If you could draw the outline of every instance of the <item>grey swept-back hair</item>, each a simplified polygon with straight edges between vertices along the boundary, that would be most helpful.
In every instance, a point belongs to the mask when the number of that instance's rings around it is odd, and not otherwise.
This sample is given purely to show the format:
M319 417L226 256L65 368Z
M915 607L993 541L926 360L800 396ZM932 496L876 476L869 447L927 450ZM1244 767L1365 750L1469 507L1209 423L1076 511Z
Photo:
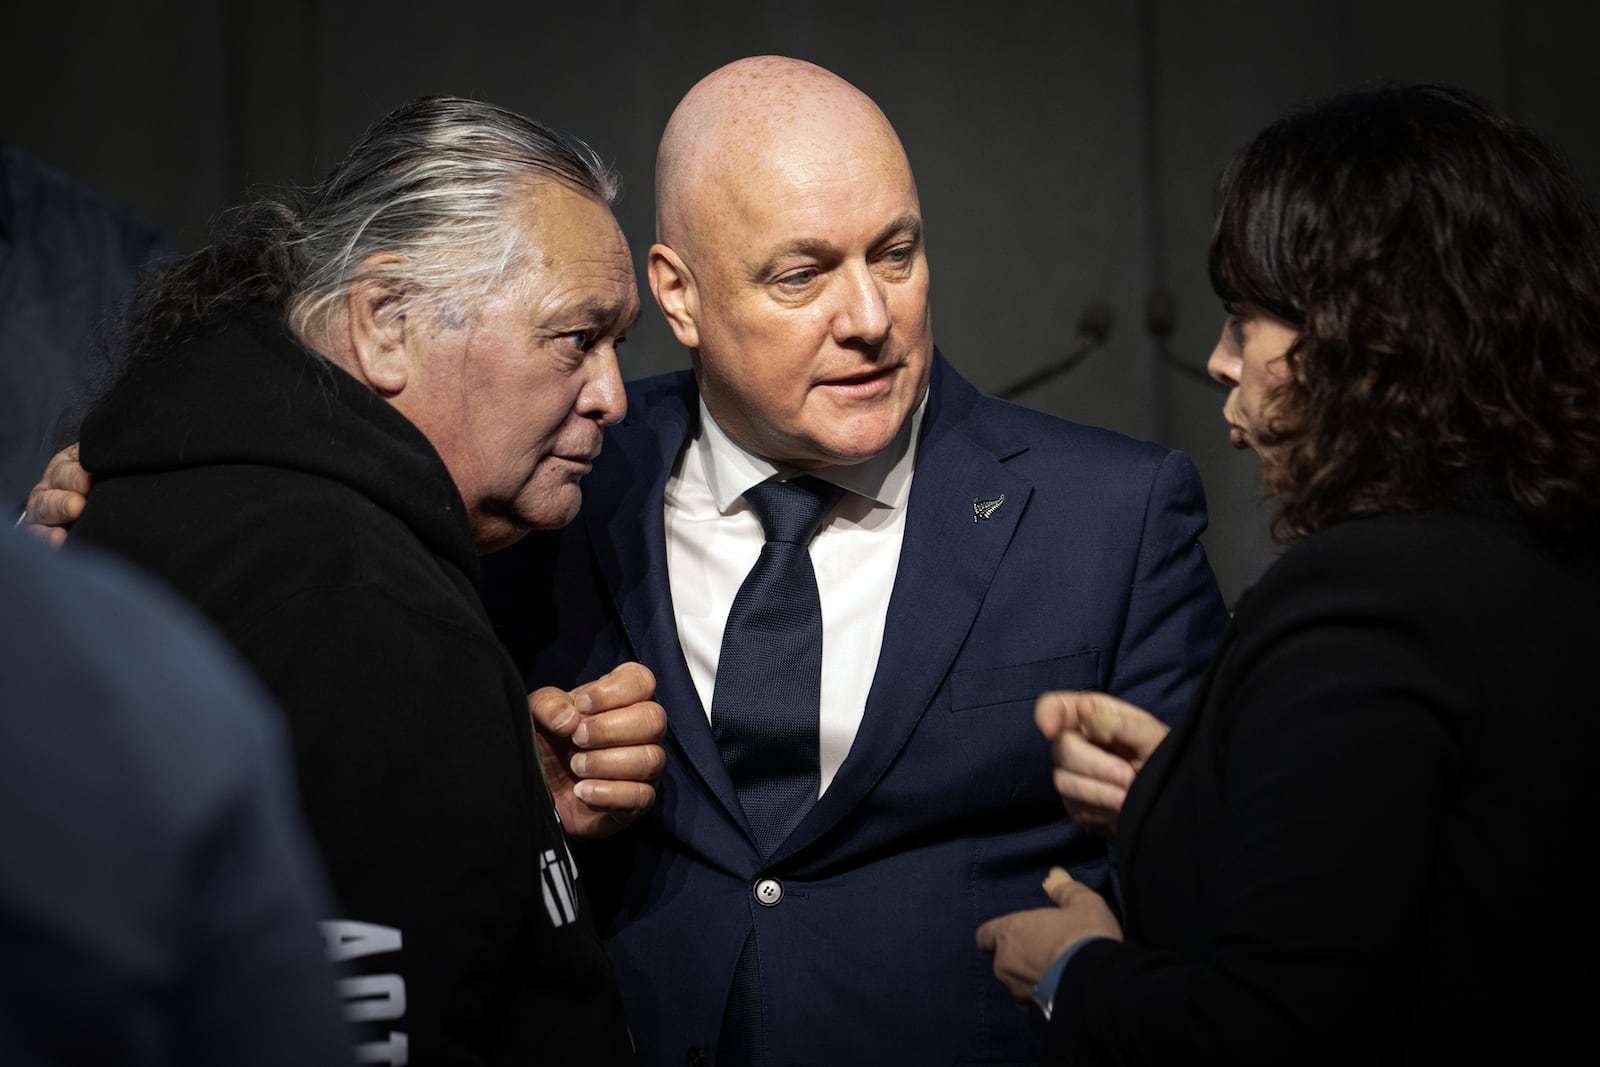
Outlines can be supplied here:
M610 204L617 195L618 179L588 145L516 113L476 100L439 96L419 98L392 111L371 126L347 156L316 186L283 188L227 213L218 221L209 244L156 277L135 296L124 318L124 357L133 363L249 302L277 307L290 329L313 349L345 312L347 291L361 265L372 255L390 254L395 260L369 267L363 276L390 282L399 299L386 310L394 315L429 309L446 324L461 325L499 281L521 266L526 252L521 227L508 224L516 205L537 182L553 180Z
M427 306L448 323L456 326L507 272L522 267L521 228L507 225L507 216L532 179L553 179L611 204L617 192L617 179L588 146L517 114L483 103L457 98L431 97L408 104L378 122L339 166L317 187L284 241L291 274L284 311L289 327L308 341L341 312L355 271L371 254L392 253L398 261L368 268L368 277L393 281L403 295L391 310L397 314Z

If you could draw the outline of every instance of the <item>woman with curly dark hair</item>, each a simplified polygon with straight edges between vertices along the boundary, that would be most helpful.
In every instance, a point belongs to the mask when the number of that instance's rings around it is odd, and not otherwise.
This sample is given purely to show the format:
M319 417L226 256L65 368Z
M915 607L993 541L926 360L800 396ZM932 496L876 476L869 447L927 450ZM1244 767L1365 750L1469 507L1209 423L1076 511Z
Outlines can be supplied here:
M1420 86L1342 94L1272 124L1229 165L1222 179L1209 267L1229 315L1209 368L1231 390L1223 410L1235 445L1258 453L1287 551L1241 600L1195 709L1171 732L1144 712L1099 693L1049 693L1038 701L1037 720L1056 748L1056 783L1075 819L1115 835L1124 897L1121 922L1097 894L1053 877L1053 906L986 923L978 940L996 951L996 973L1020 999L1034 998L1050 1018L1051 1051L1077 1064L1561 1062L1578 1047L1595 993L1596 916L1580 869L1598 812L1594 753L1600 677L1592 665L1600 632L1600 234L1576 180L1534 135L1458 89Z
M1280 497L1279 531L1298 538L1359 514L1430 508L1446 500L1465 472L1504 495L1531 526L1558 538L1595 535L1600 513L1600 240L1584 190L1549 149L1530 133L1456 90L1428 85L1401 92L1358 94L1268 127L1224 173L1210 261L1211 282L1230 310L1229 325L1210 366L1215 377L1236 389L1225 410L1239 444L1261 451L1268 488ZM1292 333L1269 383L1241 378L1244 342L1258 324L1277 341ZM1271 397L1274 419L1246 429L1237 420L1260 415L1242 407Z

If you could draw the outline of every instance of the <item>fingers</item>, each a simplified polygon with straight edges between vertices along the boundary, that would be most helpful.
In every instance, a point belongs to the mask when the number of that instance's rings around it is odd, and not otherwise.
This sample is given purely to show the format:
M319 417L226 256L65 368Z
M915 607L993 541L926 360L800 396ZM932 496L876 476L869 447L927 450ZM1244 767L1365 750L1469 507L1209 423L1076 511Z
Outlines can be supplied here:
M1094 890L1074 880L1062 867L1052 867L1042 886L1054 904L1059 908L1069 908L1081 897L1086 894L1095 897L1100 896Z
M1088 705L1092 694L1080 691L1053 691L1044 693L1036 699L1035 710L1036 725L1048 740L1053 741L1062 734L1078 731L1078 718L1080 709Z
M656 800L655 782L659 780L665 765L665 751L657 744L607 748L596 751L577 751L569 761L574 778L570 793L584 808L581 816L567 822L569 829L583 837L601 837L627 826L649 810Z
M608 788L604 782L647 784L657 781L665 767L665 754L659 743L666 732L666 714L659 704L647 699L654 686L653 674L636 662L622 665L605 676L570 693L554 687L542 687L527 696L532 723L543 736L540 749L559 762L565 753L567 769L581 782L573 791L587 803L595 792L595 806L624 808L642 801L646 808L653 799L653 789L645 797L637 787ZM548 740L551 736L563 740L560 750L553 749ZM644 698L610 706L643 692Z
M1031 1001L1032 991L1042 975L1071 941L1070 930L1072 919L1058 908L1043 908L1011 913L985 922L977 929L976 940L979 950L994 953L993 972L1019 1004L1026 1005Z
M574 795L595 811L618 814L632 819L645 812L653 805L656 794L654 786L646 782L587 778L579 781L573 787Z
M989 920L980 925L976 934L976 944L981 951L994 952L997 946L1000 932L1003 926L1005 917Z
M584 715L579 712L573 695L553 687L544 687L528 695L529 712L538 730L567 739L576 750L568 761L571 772L579 778L594 778L653 783L664 770L665 755L659 744L666 730L665 710L652 701L642 701L621 708Z
M1072 819L1089 832L1107 836L1115 830L1116 821L1137 771L1125 758L1100 748L1078 733L1063 733L1055 741L1051 749L1055 765L1052 782Z
M1087 831L1104 836L1114 833L1117 817L1136 770L1123 755L1110 751L1104 740L1110 716L1096 717L1101 701L1117 702L1103 694L1083 691L1046 692L1036 700L1035 722L1051 744L1054 768L1052 781L1070 817Z
M58 548L65 543L67 532L65 527L35 525L29 524L25 518L21 527L29 535L43 542L52 548Z
M1067 733L1058 737L1052 747L1053 760L1057 769L1070 775L1112 786L1124 791L1131 785L1137 773L1129 760L1121 755L1105 749L1077 733Z
M48 488L43 482L31 489L27 502L24 524L31 527L65 527L79 518L86 503L86 497L78 492Z
M21 525L33 535L57 548L66 538L66 527L77 520L83 510L93 477L77 463L78 445L73 443L52 457L39 483L30 491Z
M572 691L578 710L585 713L607 711L650 700L654 696L655 680L651 670L636 662L628 662L619 665L602 677L580 686Z
M1115 716L1119 708L1137 709L1133 706L1101 692L1087 691L1050 691L1037 698L1035 712L1036 723L1047 738L1053 740L1065 732L1076 732L1094 736L1100 744L1115 721Z
M638 663L624 663L598 679L568 692L548 686L534 691L528 697L530 715L539 732L538 743L546 780L568 832L580 838L602 838L628 825L649 810L656 800L655 784L665 770L666 756L660 744L666 729L666 713L652 698L656 681L650 671Z
M79 464L79 445L74 441L54 455L48 463L40 484L50 489L85 495L90 491L92 476Z
M1091 799L1080 799L1080 793L1068 785L1065 789L1058 771L1055 783L1058 792L1062 795L1063 805L1069 817L1083 829L1097 836L1109 837L1116 832L1121 808L1125 800L1125 793L1103 794L1089 794Z
M602 677L568 692L552 687L543 687L529 694L528 705L535 725L548 733L571 738L578 747L600 747L657 742L665 731L665 717L659 706L651 702L655 681L652 673L641 664L630 662L619 665Z
M594 809L619 814L631 819L648 810L655 800L654 783L660 779L665 767L665 752L659 743L665 731L665 713L658 704L643 702L628 707L585 717L571 738L581 748L570 757L569 766L577 780L573 787L574 795Z
M652 783L659 779L665 765L665 751L652 741L638 744L574 752L569 761L570 770L580 779L598 779Z
M1099 748L1122 757L1138 768L1168 733L1168 727L1153 715L1136 706L1101 692L1079 691L1055 691L1043 694L1036 700L1035 715L1036 723L1046 738L1057 744L1063 736L1078 735Z
M1079 716L1080 728L1084 735L1096 744L1127 757L1136 767L1141 766L1169 732L1168 726L1143 709L1104 694L1097 693L1087 707L1082 709Z
M1120 940L1123 931L1103 898L1092 889L1073 880L1063 868L1053 868L1043 883L1055 907L1026 910L988 920L978 928L976 938L978 949L994 953L993 972L1019 1004L1026 1004L1042 975L1075 943L1085 937L1108 937Z
M646 700L613 710L594 713L583 717L572 734L572 742L581 749L595 750L626 746L653 745L659 742L665 734L666 716L661 706L653 701Z
M567 762L576 781L574 794L595 809L636 814L648 809L654 801L654 785L665 769L665 751L659 744L665 732L666 716L659 704L645 700L620 708L582 716L570 738L576 749Z

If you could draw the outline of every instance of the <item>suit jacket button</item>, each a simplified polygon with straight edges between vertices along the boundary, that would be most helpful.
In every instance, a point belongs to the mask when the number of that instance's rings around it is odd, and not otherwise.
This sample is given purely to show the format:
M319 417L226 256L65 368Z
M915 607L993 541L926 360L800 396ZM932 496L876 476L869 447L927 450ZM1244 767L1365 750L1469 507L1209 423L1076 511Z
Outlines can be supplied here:
M771 907L777 905L783 897L783 888L780 882L774 878L763 878L756 882L754 888L754 894L757 901L764 906Z
M707 1059L703 1051L698 1048L690 1048L688 1053L687 1062L690 1067L707 1067Z

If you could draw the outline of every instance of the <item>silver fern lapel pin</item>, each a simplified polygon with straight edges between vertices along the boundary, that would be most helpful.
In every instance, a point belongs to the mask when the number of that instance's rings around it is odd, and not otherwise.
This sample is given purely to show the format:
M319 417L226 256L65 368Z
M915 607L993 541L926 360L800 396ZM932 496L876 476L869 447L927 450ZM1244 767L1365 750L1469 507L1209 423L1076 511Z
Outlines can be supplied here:
M997 498L986 500L974 500L973 507L974 523L991 518L1006 499L1004 493Z

